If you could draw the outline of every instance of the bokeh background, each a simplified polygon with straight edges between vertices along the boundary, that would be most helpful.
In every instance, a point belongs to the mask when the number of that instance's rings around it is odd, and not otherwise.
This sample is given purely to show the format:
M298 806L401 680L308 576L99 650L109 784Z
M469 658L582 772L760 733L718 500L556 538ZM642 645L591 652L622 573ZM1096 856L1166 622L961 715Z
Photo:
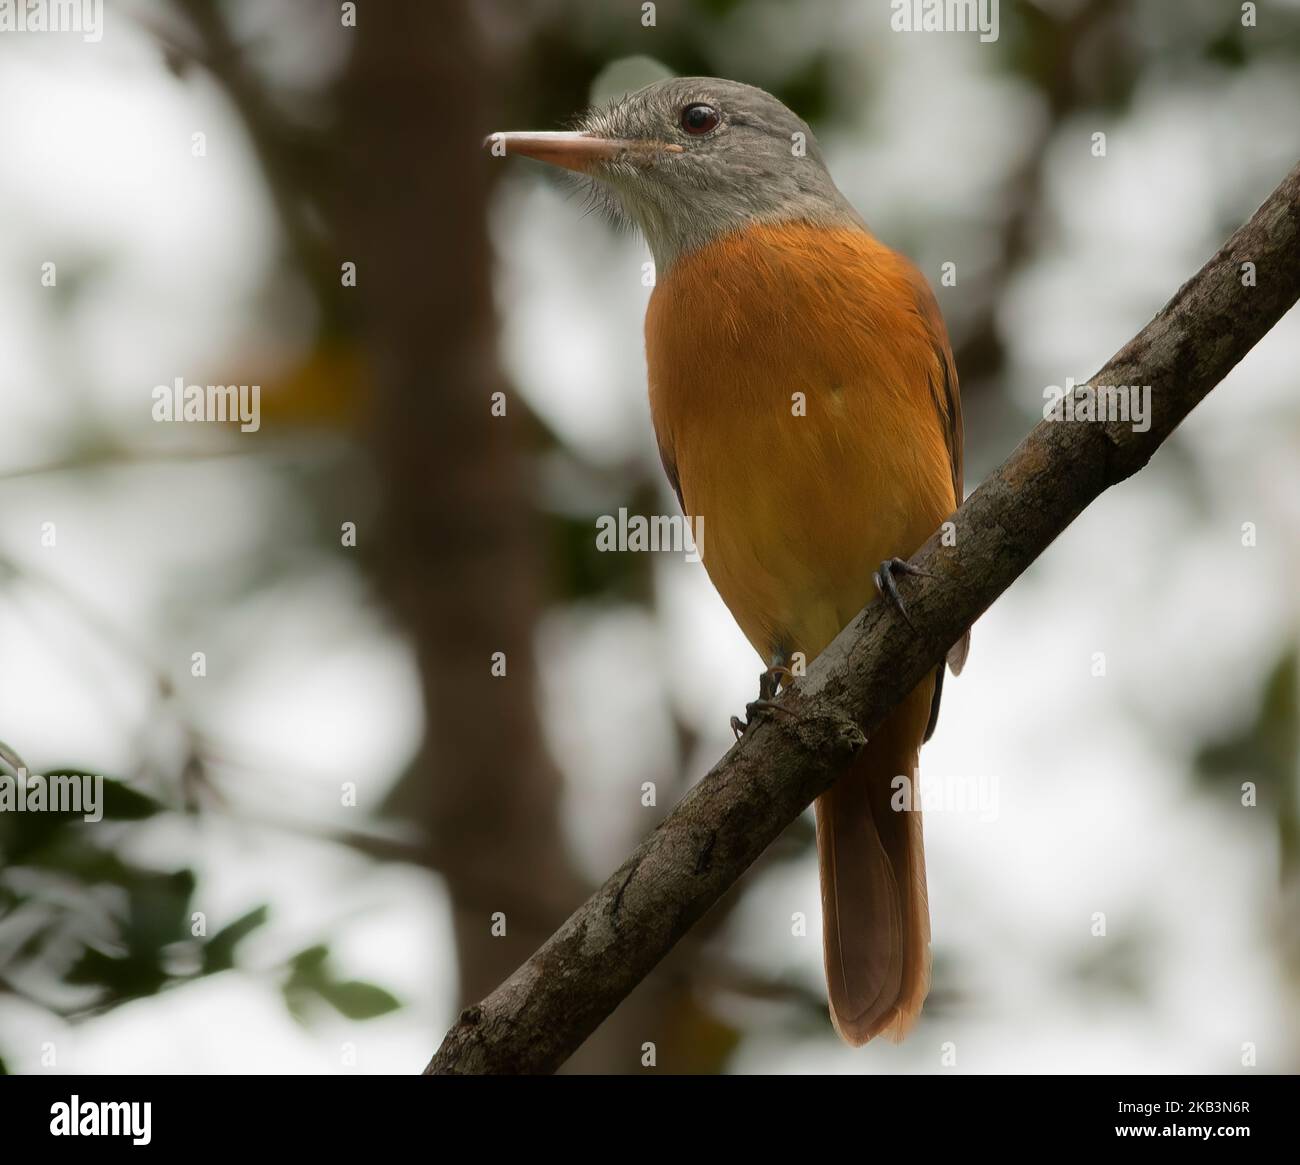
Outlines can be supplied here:
M558 127L578 108L672 72L728 76L770 89L813 123L839 184L883 239L911 255L935 285L953 337L965 405L969 490L1040 417L1044 386L1087 377L1150 317L1300 158L1300 5L1260 0L1252 28L1230 0L1002 0L999 38L892 32L884 1L662 0L657 5L589 0L423 4L330 0L107 2L103 38L0 33L0 662L0 735L37 772L105 773L110 815L95 826L49 814L0 820L0 1055L10 1072L416 1072L464 1002L481 997L522 960L729 746L728 720L752 695L757 663L699 567L671 554L598 554L595 519L618 512L673 514L644 402L642 241L615 233L542 166L480 151L489 130ZM947 686L940 730L922 755L922 782L976 781L994 793L993 812L931 812L926 827L935 952L935 991L906 1044L841 1048L825 1017L811 820L799 821L573 1060L585 1072L638 1072L649 1040L661 1072L1274 1072L1300 1069L1300 835L1296 650L1300 621L1300 318L1292 313L1216 390L1141 474L1095 504L976 626L968 671ZM153 422L153 387L174 382L261 384L262 428Z

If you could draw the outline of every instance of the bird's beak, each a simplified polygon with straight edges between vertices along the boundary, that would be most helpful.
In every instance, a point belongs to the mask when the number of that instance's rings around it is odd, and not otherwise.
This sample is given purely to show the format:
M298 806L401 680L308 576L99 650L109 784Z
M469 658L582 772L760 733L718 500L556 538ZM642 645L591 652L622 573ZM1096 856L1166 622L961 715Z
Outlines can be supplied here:
M597 164L618 161L625 161L648 166L664 154L683 152L683 147L676 144L643 140L611 139L580 132L500 132L489 135L484 144L495 156L520 155L582 173L589 172Z

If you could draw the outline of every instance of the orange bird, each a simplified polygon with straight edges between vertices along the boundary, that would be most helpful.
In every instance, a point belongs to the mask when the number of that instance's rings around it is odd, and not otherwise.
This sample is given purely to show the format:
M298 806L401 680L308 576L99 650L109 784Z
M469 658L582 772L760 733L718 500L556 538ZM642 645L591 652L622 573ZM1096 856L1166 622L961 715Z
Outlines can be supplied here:
M748 716L761 715L797 660L815 658L878 590L906 618L894 577L912 572L906 561L962 500L962 424L955 367L941 314L926 281L907 260L878 241L833 183L809 126L772 96L751 86L713 78L678 78L657 83L584 115L576 132L493 134L489 144L580 172L608 211L642 230L655 260L657 279L645 320L650 404L663 466L687 516L703 520L702 558L710 579L767 667ZM891 807L898 779L915 782L919 748L935 727L943 666L891 712L843 777L815 804L831 1022L855 1046L881 1034L901 1040L922 1008L930 981L930 930L920 813ZM968 638L949 652L949 666L960 671ZM920 806L913 784L909 807Z

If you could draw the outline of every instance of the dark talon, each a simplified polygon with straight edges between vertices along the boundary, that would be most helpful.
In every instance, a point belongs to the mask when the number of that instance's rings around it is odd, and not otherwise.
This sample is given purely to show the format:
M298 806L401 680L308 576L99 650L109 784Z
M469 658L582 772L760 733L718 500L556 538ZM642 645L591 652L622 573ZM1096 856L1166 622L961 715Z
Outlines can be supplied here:
M798 719L797 715L775 703L774 699L781 683L789 684L794 677L792 672L784 665L785 655L779 652L773 656L771 665L759 675L759 699L746 705L746 717L744 721L734 716L730 718L730 725L738 740L752 724L756 714L769 711L779 711Z
M746 705L746 718L743 722L735 716L731 717L730 725L738 740L752 726L759 715L770 712L779 712L797 721L801 718L793 711L770 699L761 698Z
M912 630L916 630L895 583L893 575L898 574L925 577L934 577L931 573L920 569L905 560L895 557L883 562L873 577L877 590L883 599L895 608Z
M772 694L774 695L780 684L784 684L788 687L795 677L790 669L779 663L775 663L763 674L772 678Z

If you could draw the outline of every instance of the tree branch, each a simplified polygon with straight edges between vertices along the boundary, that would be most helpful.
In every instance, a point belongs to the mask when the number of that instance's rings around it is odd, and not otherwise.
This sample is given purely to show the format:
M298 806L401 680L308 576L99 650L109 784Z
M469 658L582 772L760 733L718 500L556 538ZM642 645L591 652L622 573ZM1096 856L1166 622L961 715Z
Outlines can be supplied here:
M1129 423L1043 421L954 515L955 545L943 545L938 531L912 560L932 577L908 580L907 601L915 632L885 606L875 601L847 626L781 700L791 715L772 714L744 736L593 896L520 968L478 1005L464 1011L425 1070L426 1074L551 1072L564 1061L779 834L844 770L856 750L895 705L943 658L947 649L1083 510L1105 490L1139 470L1181 421L1300 297L1300 171L1298 165L1247 223L1091 381L1091 385L1151 385L1150 429L1137 433ZM1254 286L1242 286L1245 263L1254 263Z

